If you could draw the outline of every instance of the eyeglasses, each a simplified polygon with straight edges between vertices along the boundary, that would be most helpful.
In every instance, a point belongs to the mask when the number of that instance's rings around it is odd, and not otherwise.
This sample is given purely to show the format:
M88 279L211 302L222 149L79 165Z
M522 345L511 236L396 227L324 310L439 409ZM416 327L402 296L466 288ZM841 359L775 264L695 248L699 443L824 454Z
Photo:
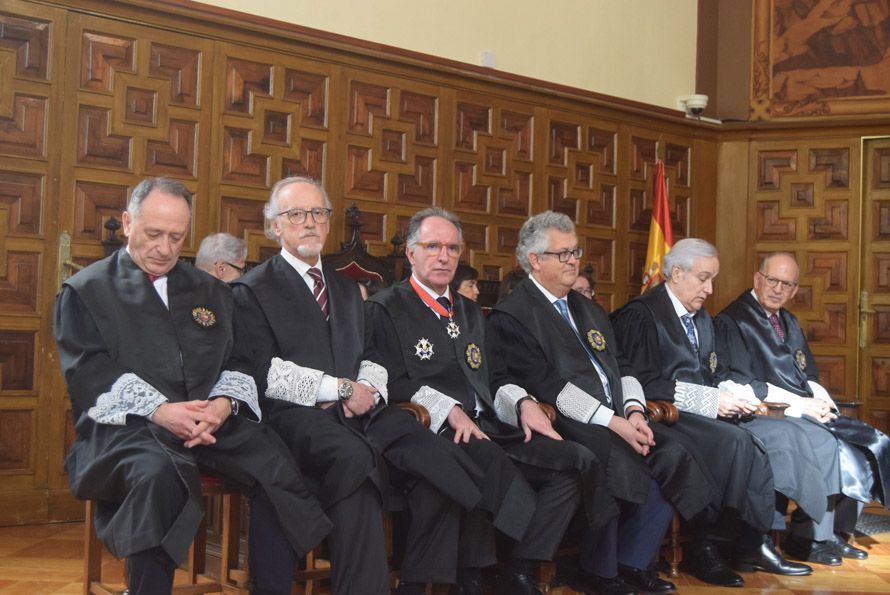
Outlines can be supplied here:
M550 251L543 251L538 254L555 256L560 263L568 263L571 258L578 260L583 256L584 250L580 247L576 247L575 249L569 250L568 249L554 252Z
M239 266L227 261L223 262L229 266L236 270L240 273L243 274L249 270L249 265Z
M421 247L428 256L438 256L443 248L447 250L448 256L454 258L459 257L462 251L462 244L447 244L433 241L435 242L416 242L415 245Z
M305 223L307 217L310 213L314 222L318 224L328 223L332 210L327 208L313 208L309 210L299 209L294 208L277 213L276 216L286 215L290 223L294 225L299 225Z
M758 274L765 279L766 282L769 287L774 289L780 286L783 292L788 292L795 288L799 284L796 282L791 282L782 280L772 277L767 276L762 273L761 274L758 270Z

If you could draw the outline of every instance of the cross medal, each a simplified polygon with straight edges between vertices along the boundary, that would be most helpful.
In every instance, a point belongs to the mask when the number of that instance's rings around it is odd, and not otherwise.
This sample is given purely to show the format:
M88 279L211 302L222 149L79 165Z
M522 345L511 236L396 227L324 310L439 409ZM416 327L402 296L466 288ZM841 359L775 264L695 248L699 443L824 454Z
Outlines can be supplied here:
M446 331L450 338L455 339L460 335L460 330L459 325L452 320L450 320L446 327Z

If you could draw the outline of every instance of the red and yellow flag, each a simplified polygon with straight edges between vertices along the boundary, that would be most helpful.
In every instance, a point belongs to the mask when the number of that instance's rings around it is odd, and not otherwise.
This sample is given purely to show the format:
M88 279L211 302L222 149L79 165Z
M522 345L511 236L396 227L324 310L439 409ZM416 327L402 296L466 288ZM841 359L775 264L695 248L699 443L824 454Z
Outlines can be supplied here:
M664 256L670 251L673 242L663 161L657 160L654 184L652 217L649 234L645 265L642 281L641 293L658 284L662 281L662 265Z

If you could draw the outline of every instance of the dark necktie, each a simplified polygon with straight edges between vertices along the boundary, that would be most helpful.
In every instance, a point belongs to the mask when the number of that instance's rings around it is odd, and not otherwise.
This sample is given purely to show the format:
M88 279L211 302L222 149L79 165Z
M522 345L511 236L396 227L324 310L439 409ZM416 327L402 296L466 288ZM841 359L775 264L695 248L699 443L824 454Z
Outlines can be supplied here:
M151 274L147 274L149 280L152 284L160 277L157 275Z
M308 268L308 274L314 279L314 284L313 295L318 304L325 319L329 321L328 296L325 285L320 270L314 267Z
M699 354L699 347L691 314L684 314L681 318L686 331L687 337L691 344L697 357Z
M785 334L780 322L776 313L769 316L769 320L778 337L781 342L784 342L785 338Z

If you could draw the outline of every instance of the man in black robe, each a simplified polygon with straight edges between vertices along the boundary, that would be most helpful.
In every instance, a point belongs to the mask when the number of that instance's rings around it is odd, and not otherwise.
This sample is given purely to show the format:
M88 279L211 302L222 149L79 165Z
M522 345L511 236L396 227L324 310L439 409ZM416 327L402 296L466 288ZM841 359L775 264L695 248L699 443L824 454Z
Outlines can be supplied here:
M616 356L616 341L606 314L597 304L574 289L581 253L573 221L564 214L547 211L531 218L521 227L516 258L530 276L502 301L497 304L488 319L489 348L505 363L507 373L558 410L556 429L568 439L578 442L595 452L608 471L611 493L625 503L620 525L616 518L608 529L607 538L600 541L594 560L585 560L587 573L602 577L620 577L631 586L644 592L672 592L676 587L660 579L651 567L659 544L672 516L659 493L659 489L687 521L706 522L715 521L720 495L685 435L660 424L648 422L642 386L633 376L622 376ZM651 507L662 508L669 513L658 518L661 524L640 522L652 518Z
M836 405L818 379L818 370L803 331L796 317L784 307L798 291L799 268L792 254L776 253L767 256L754 276L754 288L744 292L715 318L718 357L728 366L731 379L751 386L756 397L764 401L789 404L785 414L786 418L806 428L814 445L832 450L839 449L841 462L840 487L844 497L835 498L830 504L835 513L832 526L830 515L813 532L790 537L784 549L804 558L812 556L813 551L824 547L825 540L840 556L864 560L868 553L849 544L847 540L852 534L863 503L878 499L886 505L887 483L890 479L890 440L882 433L861 421L838 414Z
M251 556L265 556L275 547L289 548L301 555L316 545L332 527L315 498L309 494L290 454L271 429L257 422L260 416L255 386L251 377L223 368L232 346L232 291L224 284L177 260L190 226L191 194L179 181L156 178L143 181L133 191L122 223L128 246L80 272L64 283L56 304L54 330L76 424L76 439L65 461L72 491L77 498L97 500L96 532L116 557L127 557L129 592L151 594L171 592L174 571L185 555L202 519L199 466L245 487L253 496L253 503L274 516L272 523L283 526L283 544L271 544L259 527L250 531ZM272 592L266 578L251 567L255 592ZM278 592L291 591L289 578Z
M788 562L778 552L765 532L772 527L784 525L783 515L776 511L774 488L795 499L809 515L821 519L827 508L825 477L812 458L806 437L780 420L752 415L760 403L741 386L729 381L719 383L721 371L714 349L713 324L703 304L712 291L712 283L720 268L715 248L703 240L689 239L678 241L665 258L665 282L634 298L611 316L621 357L627 363L626 372L638 378L648 399L673 401L682 414L674 428L688 436L722 493L722 508L734 510L740 522L732 522L737 533L735 565L738 570L758 570L789 575L810 574L810 566ZM741 577L730 572L704 534L695 539L700 544L690 559L689 570L704 581L727 585L741 584Z
M290 177L277 182L263 211L271 234L282 246L280 253L256 267L234 283L236 344L231 363L255 378L266 419L286 441L307 477L316 482L319 495L335 524L332 535L332 560L334 593L388 593L381 503L386 477L376 463L380 453L394 469L393 478L405 489L411 522L401 568L399 593L421 593L426 582L455 583L460 509L472 509L482 497L476 485L482 475L464 452L430 434L408 412L387 405L387 370L371 360L364 360L364 307L357 285L323 263L320 253L328 234L331 205L322 185L310 178Z
M478 569L496 563L492 525L514 541L505 576L497 584L497 594L539 593L529 575L531 560L551 560L578 506L583 486L589 523L600 525L618 512L614 502L603 490L602 474L591 452L578 445L561 439L537 403L521 387L504 382L491 384L491 364L485 342L483 316L477 304L449 290L462 248L462 233L459 219L440 208L429 208L414 215L408 225L406 254L412 266L411 278L372 296L366 303L368 357L385 365L389 374L389 395L395 401L414 401L430 410L431 430L462 447L484 471L483 498L478 510L468 515L461 530L460 593L481 593Z

